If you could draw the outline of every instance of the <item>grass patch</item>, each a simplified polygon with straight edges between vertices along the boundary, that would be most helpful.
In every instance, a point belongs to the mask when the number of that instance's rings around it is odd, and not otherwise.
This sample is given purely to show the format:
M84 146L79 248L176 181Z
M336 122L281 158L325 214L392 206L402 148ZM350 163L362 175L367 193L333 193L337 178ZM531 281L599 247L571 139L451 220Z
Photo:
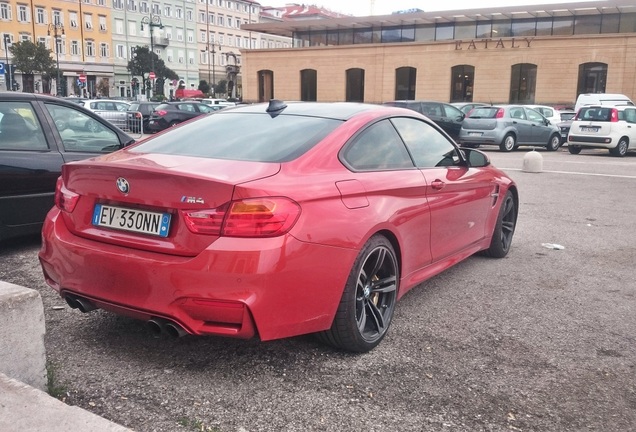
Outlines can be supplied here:
M184 418L179 419L178 423L182 426L194 431L201 432L220 432L219 428L211 426L207 426L200 420L196 419Z
M62 384L57 381L56 366L52 363L47 361L46 365L47 375L47 390L48 394L58 399L62 400L64 396L66 396L68 390L66 385Z

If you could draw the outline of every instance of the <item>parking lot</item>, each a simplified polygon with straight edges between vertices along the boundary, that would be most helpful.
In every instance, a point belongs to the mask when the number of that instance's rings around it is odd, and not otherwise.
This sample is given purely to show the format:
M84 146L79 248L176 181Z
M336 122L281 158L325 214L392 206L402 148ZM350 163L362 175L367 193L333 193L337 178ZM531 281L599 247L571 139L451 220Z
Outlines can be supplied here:
M482 431L624 431L636 429L636 232L636 152L622 158L610 157L606 151L584 151L579 155L541 150L543 173L528 173L521 170L528 149L503 154L494 147L484 149L496 165L508 173L520 186L520 214L512 250L504 260L474 256L409 292L398 304L390 333L376 349L361 356L334 351L308 336L264 343L218 338L154 339L143 323L97 310L87 315L71 309L44 283L37 260L39 238L19 239L0 245L0 280L38 289L44 301L47 331L45 342L54 391L64 400L139 432L162 431Z

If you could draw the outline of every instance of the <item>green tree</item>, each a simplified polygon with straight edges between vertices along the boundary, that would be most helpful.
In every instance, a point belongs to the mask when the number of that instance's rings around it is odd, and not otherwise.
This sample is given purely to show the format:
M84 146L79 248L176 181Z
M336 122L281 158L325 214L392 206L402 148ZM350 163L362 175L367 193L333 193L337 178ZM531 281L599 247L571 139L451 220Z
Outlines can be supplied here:
M152 71L154 64L154 71L156 76L156 80L175 80L179 78L177 73L166 66L164 61L158 57L156 53L150 51L148 47L137 46L134 51L133 58L128 62L127 69L133 77L138 76L143 79L145 74L147 74ZM163 92L163 86L161 86L161 92Z
M199 87L198 85L198 90L199 90L205 94L209 94L211 90L211 88L207 81L205 80L200 80Z
M217 97L225 95L227 92L227 80L219 80L216 86L216 93Z
M36 73L55 76L57 70L55 61L52 57L52 51L48 49L42 44L35 44L30 41L21 41L13 44L9 49L13 57L12 61L16 68L25 75L32 76ZM33 91L33 89L24 89L28 91Z

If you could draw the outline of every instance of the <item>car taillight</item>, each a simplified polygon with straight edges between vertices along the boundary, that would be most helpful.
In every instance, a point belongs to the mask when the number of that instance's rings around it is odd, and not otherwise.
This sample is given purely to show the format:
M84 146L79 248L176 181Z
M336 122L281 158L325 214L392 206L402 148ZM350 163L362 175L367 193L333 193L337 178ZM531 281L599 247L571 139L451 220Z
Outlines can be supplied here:
M503 118L504 116L504 110L505 109L501 108L499 110L498 108L497 114L496 112L495 118Z
M155 114L159 116L163 116L167 114L167 111L163 110L157 110L159 111L154 111Z
M56 184L55 199L54 198L55 206L61 210L71 213L74 209L79 199L80 195L75 193L71 191L66 188L63 182L62 177L59 177Z
M198 234L216 235L232 237L273 237L281 235L289 231L296 222L301 211L300 207L296 202L283 197L247 199L227 203L215 209L195 210L183 210L182 215L189 230Z
M618 122L618 110L614 108L612 108L610 112L610 122Z

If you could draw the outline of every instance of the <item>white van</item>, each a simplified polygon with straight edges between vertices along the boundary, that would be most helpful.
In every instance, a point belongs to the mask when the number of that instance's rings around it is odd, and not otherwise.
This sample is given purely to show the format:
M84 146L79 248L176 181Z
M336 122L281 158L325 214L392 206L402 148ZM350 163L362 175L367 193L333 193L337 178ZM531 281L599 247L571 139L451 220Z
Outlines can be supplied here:
M590 105L605 105L609 106L620 105L635 105L626 95L621 94L599 93L593 93L591 94L580 94L577 99L575 106L575 110L578 114L579 109L583 106Z

